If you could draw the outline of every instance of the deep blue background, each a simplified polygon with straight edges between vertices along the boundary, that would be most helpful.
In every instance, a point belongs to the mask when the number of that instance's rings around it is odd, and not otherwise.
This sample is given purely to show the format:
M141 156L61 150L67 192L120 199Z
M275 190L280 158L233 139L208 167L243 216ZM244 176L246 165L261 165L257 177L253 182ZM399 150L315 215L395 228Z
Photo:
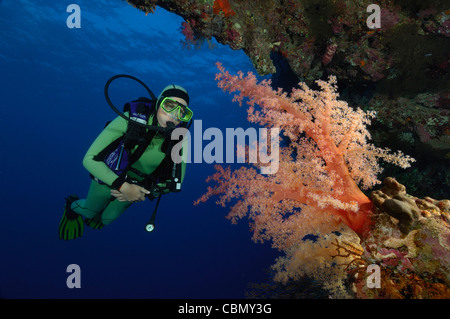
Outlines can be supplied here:
M233 226L225 217L227 210L214 204L213 200L195 207L192 203L206 191L205 178L214 172L213 164L189 164L182 192L169 195L160 202L155 233L144 232L144 226L155 204L148 201L134 206L112 224L99 232L86 227L83 238L68 242L57 240L58 226L63 210L65 196L75 193L84 198L91 180L81 162L86 151L105 123L116 116L104 101L103 88L108 78L119 73L131 74L145 81L156 95L168 84L175 83L183 86L189 91L195 118L202 120L203 128L249 127L244 109L231 102L232 97L218 89L214 80L215 61L221 61L230 72L253 70L248 56L218 44L212 50L206 44L199 50L185 50L182 44L184 37L180 32L181 18L160 8L148 16L122 1L5 0L0 2L0 129L1 156L0 175L1 184L0 243L0 296L6 298L243 298L249 282L261 282L278 253L267 245L252 243L247 220ZM143 94L143 89L128 79L111 86L111 97L118 106ZM66 285L66 267L73 262L81 267L81 289L69 289ZM66 26L67 6L76 2L81 8L81 29L70 29Z

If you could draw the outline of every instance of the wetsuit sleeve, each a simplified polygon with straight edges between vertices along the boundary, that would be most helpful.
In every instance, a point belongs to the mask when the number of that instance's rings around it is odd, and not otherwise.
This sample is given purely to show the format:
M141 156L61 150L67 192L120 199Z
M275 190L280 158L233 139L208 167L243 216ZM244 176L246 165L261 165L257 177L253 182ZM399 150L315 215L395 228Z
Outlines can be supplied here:
M118 117L109 123L92 144L88 150L83 160L83 165L92 175L111 187L117 179L118 175L113 172L103 161L97 161L93 158L114 141L125 133L127 128L127 121L120 117Z

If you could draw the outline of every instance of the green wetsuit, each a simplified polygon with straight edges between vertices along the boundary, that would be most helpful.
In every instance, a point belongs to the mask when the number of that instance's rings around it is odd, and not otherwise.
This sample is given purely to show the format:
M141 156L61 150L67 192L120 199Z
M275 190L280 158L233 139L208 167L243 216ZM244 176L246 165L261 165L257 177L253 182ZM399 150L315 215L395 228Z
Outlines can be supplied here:
M95 140L88 150L83 160L84 167L94 176L106 184L101 184L94 180L92 180L86 199L81 199L72 203L71 207L74 212L87 218L100 220L105 226L109 224L121 215L131 204L130 202L121 202L117 200L111 201L111 186L118 177L103 161L97 161L93 158L115 140L123 135L127 129L127 121L121 117L117 117L108 125L105 128ZM144 174L150 174L157 168L164 158L166 154L160 150L165 138L156 133L151 142L141 157L131 166ZM185 173L185 161L182 161L181 182L183 181ZM128 172L127 175L138 180L141 179L132 172ZM152 123L153 117L151 115L147 123Z

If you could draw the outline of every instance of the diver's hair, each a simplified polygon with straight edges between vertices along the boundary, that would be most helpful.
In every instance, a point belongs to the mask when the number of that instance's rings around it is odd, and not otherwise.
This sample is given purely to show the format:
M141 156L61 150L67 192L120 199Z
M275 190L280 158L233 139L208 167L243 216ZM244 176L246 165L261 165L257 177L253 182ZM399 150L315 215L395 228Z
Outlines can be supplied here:
M189 104L189 96L187 91L182 87L178 85L172 84L167 86L166 86L158 97L156 106L159 108L160 104L165 97L178 97L184 99L186 102L188 106Z

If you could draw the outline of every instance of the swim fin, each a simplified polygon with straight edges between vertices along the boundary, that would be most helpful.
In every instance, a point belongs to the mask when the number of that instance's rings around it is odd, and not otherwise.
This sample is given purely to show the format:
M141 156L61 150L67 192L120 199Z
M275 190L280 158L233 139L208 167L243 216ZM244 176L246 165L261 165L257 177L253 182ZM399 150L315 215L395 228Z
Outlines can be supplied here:
M72 240L79 237L83 235L84 226L82 216L74 212L71 208L71 204L75 201L79 199L77 195L70 195L66 200L65 208L59 227L59 238L63 240Z

